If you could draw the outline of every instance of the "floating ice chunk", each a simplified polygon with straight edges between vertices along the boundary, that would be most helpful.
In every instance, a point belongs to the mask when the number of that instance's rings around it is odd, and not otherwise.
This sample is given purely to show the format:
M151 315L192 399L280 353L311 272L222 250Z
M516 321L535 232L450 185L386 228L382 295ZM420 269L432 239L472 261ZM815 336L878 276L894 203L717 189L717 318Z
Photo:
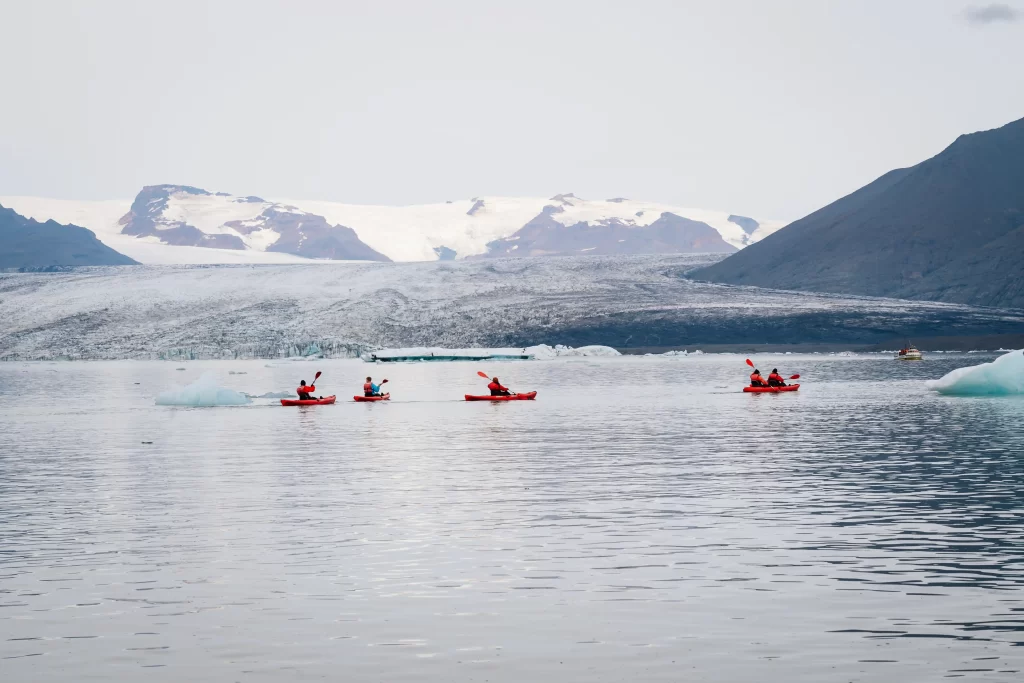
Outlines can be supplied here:
M622 354L610 347L594 345L575 348L562 345L551 346L543 344L537 346L513 348L458 348L424 347L385 349L363 353L361 357L366 362L385 361L443 361L466 360L547 360L563 357L617 356Z
M249 398L262 399L272 399L295 398L294 392L269 392L259 395L254 395L246 394Z
M362 359L367 362L384 361L441 361L464 360L530 360L531 356L528 349L522 348L454 348L432 347L412 347L408 348L382 349L372 352L366 352L361 355Z
M1002 356L992 362L954 370L940 379L927 382L925 386L943 394L965 396L993 396L1024 395L1024 351L1017 350Z
M536 359L550 359L560 357L606 357L622 355L616 349L606 346L592 345L575 348L558 344L554 347L547 345L541 345L524 348L524 351Z
M161 393L156 399L156 405L201 407L246 405L252 402L247 395L228 389L219 387L213 374L207 373L194 382L182 388Z

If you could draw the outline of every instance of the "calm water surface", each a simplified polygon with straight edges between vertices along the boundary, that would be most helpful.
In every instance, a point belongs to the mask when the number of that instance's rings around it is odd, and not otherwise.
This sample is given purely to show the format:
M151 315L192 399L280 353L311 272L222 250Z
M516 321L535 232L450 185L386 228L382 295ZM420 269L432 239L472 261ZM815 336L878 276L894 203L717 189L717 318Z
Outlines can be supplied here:
M5 681L893 681L1024 680L1024 400L944 398L926 390L921 381L988 358L960 354L913 364L877 357L782 356L759 360L761 369L804 374L800 393L761 396L738 393L748 373L741 357L578 359L529 363L372 366L353 361L296 362L0 364L0 677ZM319 389L349 398L368 371L391 378L392 403L285 409L266 399L248 407L189 409L155 406L154 395L212 370L223 385L253 394L290 389L320 369ZM491 370L515 388L541 391L534 403L466 404L460 395L483 388L475 370Z

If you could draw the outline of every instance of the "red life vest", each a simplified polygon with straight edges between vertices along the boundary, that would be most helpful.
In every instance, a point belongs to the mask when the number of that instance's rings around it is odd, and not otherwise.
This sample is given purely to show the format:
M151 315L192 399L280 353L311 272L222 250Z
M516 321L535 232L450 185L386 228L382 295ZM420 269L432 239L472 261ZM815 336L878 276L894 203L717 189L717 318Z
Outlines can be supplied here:
M488 389L492 391L508 391L508 389L498 383L492 381L488 385Z
M766 384L762 376L758 373L753 373L750 375L751 385L753 386L757 386Z
M776 373L771 373L769 376L769 382L773 382L771 381L782 383L784 382L784 378Z
M315 385L308 385L304 386L301 386L296 389L297 394L301 395L303 394L307 394L311 393L315 391Z
M363 384L363 389L365 394L369 394L372 393L372 383L368 382Z

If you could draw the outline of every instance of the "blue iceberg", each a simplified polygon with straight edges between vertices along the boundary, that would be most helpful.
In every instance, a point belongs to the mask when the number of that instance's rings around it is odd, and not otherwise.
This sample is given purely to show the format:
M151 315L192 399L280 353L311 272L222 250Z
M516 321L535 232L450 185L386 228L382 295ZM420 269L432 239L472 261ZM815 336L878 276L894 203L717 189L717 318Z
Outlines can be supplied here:
M954 370L940 379L927 382L927 387L944 395L969 396L1001 396L1024 395L1024 351L1018 350L1006 354L991 362Z

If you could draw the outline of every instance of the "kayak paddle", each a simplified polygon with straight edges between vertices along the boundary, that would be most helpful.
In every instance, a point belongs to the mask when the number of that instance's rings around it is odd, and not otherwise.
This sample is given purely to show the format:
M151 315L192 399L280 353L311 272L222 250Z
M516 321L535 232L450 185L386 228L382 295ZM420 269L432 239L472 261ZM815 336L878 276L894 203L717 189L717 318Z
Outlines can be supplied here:
M789 377L789 379L793 380L798 379L800 378L800 374L794 374Z
M751 367L755 367L753 362L748 358L747 360L746 358L746 364Z

